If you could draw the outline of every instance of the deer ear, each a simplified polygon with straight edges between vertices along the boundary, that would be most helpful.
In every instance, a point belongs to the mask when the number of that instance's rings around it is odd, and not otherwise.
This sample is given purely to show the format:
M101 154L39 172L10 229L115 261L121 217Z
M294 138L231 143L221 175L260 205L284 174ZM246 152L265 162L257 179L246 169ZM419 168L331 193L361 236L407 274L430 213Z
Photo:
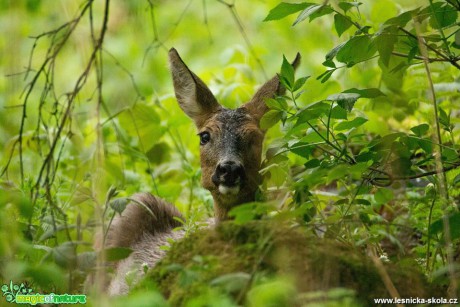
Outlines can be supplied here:
M176 97L181 108L189 117L193 119L197 127L201 127L209 116L219 110L221 107L212 93L202 80L189 69L180 57L177 51L173 47L169 52L169 60Z
M242 106L244 108L259 122L264 114L268 111L268 107L266 105L265 100L280 95L284 94L285 89L280 83L278 74L264 84L256 93L250 101ZM299 53L297 53L296 57L291 65L296 69L300 63L301 57Z

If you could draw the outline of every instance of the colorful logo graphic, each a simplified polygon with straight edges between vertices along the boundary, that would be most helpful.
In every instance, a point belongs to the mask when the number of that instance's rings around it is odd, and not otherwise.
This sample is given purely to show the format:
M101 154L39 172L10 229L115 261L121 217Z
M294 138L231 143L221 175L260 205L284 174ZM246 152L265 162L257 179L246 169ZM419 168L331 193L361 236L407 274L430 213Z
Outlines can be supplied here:
M11 280L9 285L5 284L1 287L2 292L7 302L11 303L36 305L37 304L86 304L86 295L77 294L77 295L62 294L60 295L52 293L50 294L44 294L34 293L32 288L29 288L26 284L22 283L20 285L14 284Z

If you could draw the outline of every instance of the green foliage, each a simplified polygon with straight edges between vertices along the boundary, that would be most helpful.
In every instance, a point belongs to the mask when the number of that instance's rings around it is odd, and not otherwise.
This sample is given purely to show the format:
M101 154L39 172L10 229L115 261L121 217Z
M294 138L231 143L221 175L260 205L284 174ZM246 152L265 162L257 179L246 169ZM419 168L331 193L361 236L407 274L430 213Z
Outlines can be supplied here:
M193 124L181 111L174 98L164 50L174 45L225 106L233 108L248 100L258 85L277 71L287 93L265 102L270 109L261 120L262 128L269 129L261 173L265 178L258 201L232 209L232 215L240 227L255 219L271 217L285 219L307 231L382 255L394 262L404 254L416 260L430 279L441 275L440 284L447 285L456 277L451 264L459 249L460 160L459 155L460 32L457 1L424 0L399 3L383 1L244 2L139 1L108 1L110 10L101 2L79 1L60 5L47 1L20 0L0 3L0 24L7 34L0 37L0 71L9 77L0 80L0 236L0 276L5 283L26 281L42 292L81 293L83 281L96 261L124 259L132 250L118 249L96 254L91 246L95 232L105 233L116 215L122 213L134 192L149 191L175 204L188 219L182 228L193 234L204 217L212 215L212 197L200 186L199 147ZM189 299L193 302L213 301L217 306L232 305L225 293L240 290L250 273L239 270L208 279L212 289ZM247 295L251 305L258 306L270 301L284 302L292 289L291 280L274 276L254 287ZM152 284L119 305L168 304ZM193 260L194 268L172 266L189 284L206 273L197 268L214 261L205 254ZM296 75L290 61L298 50L304 57ZM346 300L353 296L344 289L328 291ZM325 294L321 291L304 294L308 297Z
M214 300L210 301L210 297L231 306L280 306L307 305L318 303L322 306L365 306L372 305L374 297L378 297L386 291L375 267L370 260L352 247L344 245L332 240L318 238L311 233L303 233L301 229L292 228L277 216L263 221L253 221L242 224L231 222L225 222L212 229L203 229L191 235L188 239L175 243L168 254L149 274L133 292L141 291L148 288L151 281L158 286L160 291L169 297L169 302L174 306L190 306L206 304L214 304ZM411 296L423 296L439 291L436 286L429 287L414 263L402 262L398 264L387 264L385 268L399 290Z

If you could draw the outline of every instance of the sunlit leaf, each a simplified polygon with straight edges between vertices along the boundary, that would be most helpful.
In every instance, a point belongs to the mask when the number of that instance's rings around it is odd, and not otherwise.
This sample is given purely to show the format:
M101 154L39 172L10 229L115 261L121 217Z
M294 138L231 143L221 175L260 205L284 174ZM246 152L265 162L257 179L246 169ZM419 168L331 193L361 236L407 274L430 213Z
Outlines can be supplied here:
M340 62L345 63L350 66L368 59L374 55L376 51L375 43L373 45L371 38L367 35L363 35L359 36L356 36L347 41L338 51L336 55L336 60Z
M335 180L346 177L348 175L349 171L348 172L349 166L345 164L341 164L331 169L333 170L330 170L327 176L327 183L329 183Z
M404 12L396 17L388 19L384 24L384 26L397 26L404 27L419 11L418 7L417 9L412 10Z
M391 27L384 32L375 37L374 41L375 41L378 52L379 52L380 58L383 64L388 67L390 59L391 56L394 49L395 44L397 41L398 36L397 35L397 30L395 27Z
M305 158L309 158L314 148L314 146L313 146L307 142L302 141L294 144L289 148L290 151L300 156Z
M281 120L283 113L282 111L276 110L270 110L264 114L260 121L260 127L263 129L267 129L273 126L278 122Z
M337 93L339 94L334 94L327 97L327 100L333 101L352 100L357 100L361 95L357 93Z
M334 101L336 101L339 106L345 110L349 112L352 110L355 103L360 96L360 94L356 93L347 93L343 92L343 93L334 94L327 97L327 100Z
M269 13L265 19L263 21L279 20L289 15L305 9L309 6L314 5L310 3L290 3L282 2L275 7L276 8L271 9Z
M317 77L317 80L321 80L321 83L325 83L332 75L335 70L336 69L331 69L326 71L322 74Z
M349 18L341 14L335 14L334 17L334 22L335 28L339 37L348 29L353 25Z
M331 111L330 116L331 118L340 119L347 119L347 115L348 115L346 110L340 106L335 106Z
M297 80L296 81L294 85L293 90L294 92L298 90L303 87L306 81L307 81L310 76L305 76L307 77L302 77Z
M290 89L293 87L294 83L295 76L294 75L294 70L293 66L289 63L285 57L283 55L283 60L281 68L281 75L282 79L280 80L285 80L286 84L285 84L288 89Z
M427 133L429 129L429 125L427 124L420 124L420 125L413 127L410 129L416 136L421 137Z
M452 185L455 186L459 184L460 184L460 174L457 174L453 181Z
M275 99L267 99L265 102L268 108L270 109L282 111L288 109L288 107L287 103L285 99L281 97L279 97Z
M338 124L334 127L334 130L339 131L347 130L358 127L362 125L368 121L366 118L361 117L357 117L350 121L345 121Z
M321 5L315 4L308 7L301 12L293 24L293 26L304 20L309 17L311 22L314 19L333 12L333 10L327 5Z
M374 194L374 198L377 204L386 204L392 200L393 200L394 196L393 190L385 188L381 188Z
M440 2L436 2L431 4L427 7L426 11L430 13L431 17L430 18L430 24L434 29L439 29L450 26L456 22L458 15L457 10L451 6L446 4L444 5Z
M296 115L298 118L298 122L297 124L305 122L319 117L328 113L330 108L330 105L326 103L322 102L318 102L302 110Z
M345 13L352 8L357 8L363 3L359 2L348 2L342 1L338 3L338 5Z

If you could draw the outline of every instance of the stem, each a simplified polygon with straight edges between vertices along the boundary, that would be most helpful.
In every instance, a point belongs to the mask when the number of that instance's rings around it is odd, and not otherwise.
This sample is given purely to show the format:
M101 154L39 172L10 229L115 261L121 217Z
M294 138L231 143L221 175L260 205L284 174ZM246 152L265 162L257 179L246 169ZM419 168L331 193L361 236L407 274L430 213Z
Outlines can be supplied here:
M426 263L426 270L428 274L429 275L430 275L429 271L430 255L431 234L430 229L430 227L432 218L432 214L435 203L435 201L436 197L433 197L432 204L431 204L429 213L428 218L428 229L427 240Z
M450 231L448 208L449 206L449 196L447 188L447 182L445 174L442 170L443 169L442 160L442 146L434 146L436 169L438 171L439 177L438 187L442 208L444 212L443 217L443 228L444 232L447 261L447 266L450 278L449 297L456 297L458 286L454 266L453 248ZM436 101L436 96L430 70L428 59L428 52L427 47L429 47L420 36L420 24L414 19L414 24L417 35L417 39L422 56L425 58L423 62L426 70L434 113L434 117L436 132L433 136L435 142L441 144L442 142L441 135L441 131L438 114L438 107Z

